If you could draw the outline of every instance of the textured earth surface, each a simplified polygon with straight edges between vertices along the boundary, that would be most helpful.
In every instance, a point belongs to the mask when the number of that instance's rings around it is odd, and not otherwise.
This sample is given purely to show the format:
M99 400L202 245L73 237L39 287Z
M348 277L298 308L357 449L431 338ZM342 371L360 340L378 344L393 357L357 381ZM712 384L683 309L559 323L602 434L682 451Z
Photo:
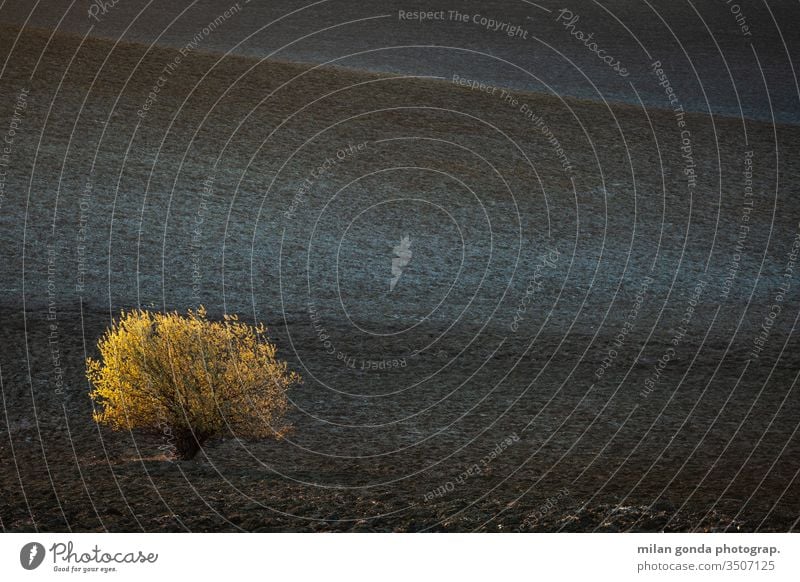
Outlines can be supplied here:
M0 526L9 531L335 530L358 531L735 531L796 529L800 506L796 328L800 282L791 262L800 219L797 152L800 129L691 113L683 118L690 131L691 161L676 116L662 109L592 103L531 94L472 91L446 81L374 74L195 52L178 60L178 51L2 28L0 55L7 55L0 85L0 130L5 135L18 111L0 206L0 374L3 413L0 418ZM93 424L83 361L113 316L132 306L183 310L203 303L215 317L227 312L267 323L283 357L306 379L292 394L292 431L283 441L216 440L193 461L173 462L163 455L163 435L114 433ZM412 256L391 288L393 250L408 235Z

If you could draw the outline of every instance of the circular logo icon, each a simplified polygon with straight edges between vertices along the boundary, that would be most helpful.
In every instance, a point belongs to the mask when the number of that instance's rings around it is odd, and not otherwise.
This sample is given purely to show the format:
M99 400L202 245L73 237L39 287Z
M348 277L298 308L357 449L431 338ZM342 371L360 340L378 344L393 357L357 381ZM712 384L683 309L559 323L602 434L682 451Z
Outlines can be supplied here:
M40 566L45 557L45 549L43 545L37 542L31 542L24 545L20 553L20 562L23 568L27 570L33 570Z

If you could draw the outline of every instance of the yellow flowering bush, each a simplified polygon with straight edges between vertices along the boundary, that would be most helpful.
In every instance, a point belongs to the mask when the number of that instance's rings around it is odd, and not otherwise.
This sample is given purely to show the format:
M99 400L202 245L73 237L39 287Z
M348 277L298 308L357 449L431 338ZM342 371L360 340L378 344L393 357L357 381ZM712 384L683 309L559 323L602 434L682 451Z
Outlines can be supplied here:
M276 426L288 408L287 390L302 380L298 374L289 370L287 364L277 358L275 345L267 339L264 324L253 326L239 321L235 315L226 315L223 321L209 321L205 308L189 310L187 315L136 310L124 312L98 342L100 359L87 358L87 375L92 386L90 395L95 405L94 420L117 430L144 429L169 434L177 457L191 459L208 439L226 433L248 438L279 437L286 431L286 426Z

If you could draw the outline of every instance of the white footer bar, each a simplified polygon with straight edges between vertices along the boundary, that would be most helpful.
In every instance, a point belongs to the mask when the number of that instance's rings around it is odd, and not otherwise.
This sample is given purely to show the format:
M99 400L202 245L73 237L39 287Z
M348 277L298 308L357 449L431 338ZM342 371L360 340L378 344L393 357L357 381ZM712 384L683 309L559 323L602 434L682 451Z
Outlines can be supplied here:
M597 580L706 579L800 581L800 537L790 534L4 534L0 536L0 580L91 580L138 581L152 577L159 580L313 580L359 582L449 580L486 582L492 580L571 580L581 576Z

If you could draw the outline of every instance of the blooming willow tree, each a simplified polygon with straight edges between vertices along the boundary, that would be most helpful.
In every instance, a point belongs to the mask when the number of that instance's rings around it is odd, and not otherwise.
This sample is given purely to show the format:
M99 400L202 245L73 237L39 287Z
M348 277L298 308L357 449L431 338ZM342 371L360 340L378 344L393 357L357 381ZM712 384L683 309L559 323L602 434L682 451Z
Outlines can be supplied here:
M224 321L209 321L205 308L201 308L184 316L177 313L156 313L144 310L125 311L98 342L100 359L87 358L87 375L93 387L90 395L95 406L94 421L117 430L142 429L170 433L178 458L192 459L208 439L228 433L247 438L281 437L288 427L279 424L288 407L287 390L302 380L298 374L288 369L287 363L278 359L276 346L267 339L264 324L253 326L240 322L236 316L225 316Z

